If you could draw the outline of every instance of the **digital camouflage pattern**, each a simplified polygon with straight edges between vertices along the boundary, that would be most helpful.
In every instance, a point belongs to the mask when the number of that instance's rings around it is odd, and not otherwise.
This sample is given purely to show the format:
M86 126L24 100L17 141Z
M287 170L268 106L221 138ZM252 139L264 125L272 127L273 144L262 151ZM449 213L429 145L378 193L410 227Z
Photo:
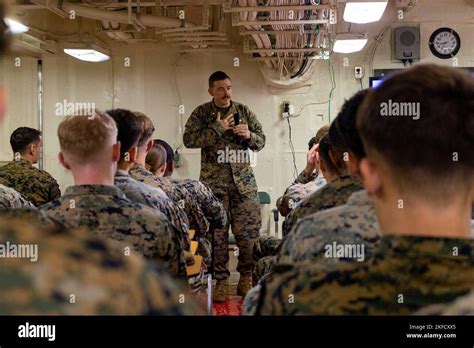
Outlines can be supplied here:
M128 246L130 250L136 250L147 258L161 264L173 274L182 276L186 275L184 256L181 249L178 235L164 215L158 211L137 203L133 203L127 199L122 191L116 187L103 185L83 185L79 186L72 186L67 189L63 197L39 208L49 216L69 228L86 227L94 234L122 242Z
M333 207L345 204L350 195L355 192L363 189L362 184L346 173L340 177L330 182L315 192L304 198L299 204L286 218L283 224L283 234L284 236L288 234L299 219L322 210L333 208Z
M257 240L254 245L253 252L254 259L257 260L263 257L270 255L276 255L276 252L279 250L282 240L272 236L267 235L263 236L260 236Z
M195 200L194 201L191 195L184 187L173 184L173 183L169 177L157 177L143 166L135 163L130 170L129 173L132 178L138 181L154 187L162 189L175 204L182 209L183 209L187 216L191 228L196 230L197 235L201 237L205 236L209 228L209 224L203 212Z
M277 257L277 263L289 264L304 261L332 262L337 260L333 258L325 258L324 254L325 246L335 242L338 244L363 244L366 257L370 257L373 251L378 244L382 235L375 212L372 201L365 190L354 192L348 199L346 204L310 215L302 219L296 224L291 233L286 236L283 241Z
M294 184L306 184L312 181L316 180L317 176L318 178L318 174L319 173L315 172L309 174L304 170L300 172L298 176L293 183Z
M214 253L215 279L220 280L228 279L230 273L228 268L229 254L228 248L229 230L230 222L232 225L232 232L236 239L238 260L237 271L241 274L252 274L254 264L253 257L253 245L259 236L261 224L261 218L260 209L257 192L252 195L248 194L243 196L237 192L236 186L229 183L228 188L228 192L218 197L223 203L225 209L231 220L227 223L225 227L214 231Z
M191 195L201 208L210 225L210 228L223 228L227 222L227 215L222 203L219 200L214 194L210 187L201 181L190 179L172 179L173 184L184 187Z
M211 101L197 107L187 121L183 137L184 145L188 148L201 148L201 169L200 180L209 185L214 193L218 196L227 190L227 183L234 182L240 195L252 195L258 190L250 161L221 161L227 157L222 155L231 150L235 152L248 150L261 151L265 145L266 138L261 125L254 113L247 106L233 101L225 114L221 114L221 119L233 114L240 113L240 124L247 124L250 132L250 140L246 141L235 135L232 130L225 130L217 120L218 108ZM250 157L241 156L245 159Z
M258 283L248 291L244 299L243 298L242 309L242 313L240 313L244 316L252 316L256 315L259 301L261 294L260 296L261 287L260 283Z
M224 228L214 230L215 246L215 277L219 280L227 279L230 274L228 268L228 241L229 225L232 225L232 231L236 239L239 263L237 269L242 274L252 273L253 265L252 250L254 242L258 237L261 224L261 220L256 181L254 175L249 150L259 152L265 145L266 138L263 132L262 127L255 115L247 106L233 101L227 110L219 109L211 101L197 107L187 121L183 138L184 145L189 148L201 148L201 165L200 180L208 185L216 196L223 204L229 220ZM225 118L232 114L240 113L240 124L247 124L250 132L250 140L245 140L234 134L232 130L225 130L217 120L218 112L221 112L221 119Z
M63 229L64 225L58 221L51 218L43 211L40 210L35 207L21 207L23 208L7 209L0 209L0 218L7 219L27 221L32 224L46 228L51 231L55 231L59 229Z
M361 190L354 193L350 196L346 204L310 215L300 220L289 234L282 241L269 236L264 240L259 240L256 246L273 243L277 247L269 248L262 247L268 254L263 256L255 263L254 272L254 285L256 285L256 280L263 279L279 265L294 264L298 262L310 261L316 263L331 263L343 261L354 261L354 258L331 258L325 257L325 247L334 243L342 245L364 245L364 259L371 257L380 240L381 234L374 208L370 198L365 190ZM254 255L263 255L259 253L254 249ZM248 313L255 311L247 308ZM251 306L249 299L247 307ZM255 305L255 301L250 302Z
M19 193L13 189L6 186L0 184L0 209L12 209L26 207L34 207L33 204L28 201Z
M135 203L139 203L158 210L165 215L172 224L178 233L180 243L182 250L189 250L190 246L189 233L189 223L186 215L184 211L176 205L173 202L166 194L164 191L159 188L147 185L134 179L125 170L118 170L115 176L114 181L115 185L123 192L128 199Z
M274 255L269 255L259 259L259 260L255 262L253 273L253 286L257 285L258 281L264 279L266 275L270 274L273 270L276 263L277 257Z
M474 315L474 288L468 295L460 297L451 303L447 304L437 305L432 305L427 307L420 310L415 314L420 315L455 315L459 316L464 315Z
M261 297L255 314L268 315L404 315L411 314L422 308L432 304L450 303L458 297L466 294L471 290L474 283L474 239L459 239L405 236L383 236L372 258L362 262L344 262L317 264L313 262L301 262L294 266L276 267L275 271L262 282Z
M103 239L81 230L72 230L52 233L49 229L22 220L0 217L0 243L37 245L38 257L36 262L23 258L0 258L0 315L205 315L204 311L187 290L186 285L174 280L163 270L147 262L137 253L133 251L128 257L123 254L123 246L118 246L115 241Z
M198 248L197 253L204 257L204 261L209 267L212 260L212 248L211 241L212 239L210 235L214 230L225 228L227 221L227 214L223 205L206 184L200 181L189 179L172 179L173 183L178 186L182 186L191 194L192 198L196 201L203 212L209 224L209 229L206 238L202 237L198 238Z
M282 240L272 236L260 236L257 240L254 245L253 252L254 261L255 261L253 273L253 286L257 285L257 282L264 277L267 273L271 272L272 267L275 262L275 256L280 248L281 246Z
M305 184L296 183L288 187L283 195L277 201L277 208L281 215L286 217L293 209L297 207L300 202L307 196L316 191L322 187L327 183L325 179L317 177L316 179Z
M61 196L60 188L57 182L50 174L43 170L38 169L29 162L22 159L22 160L10 162L4 166L0 167L0 182L6 186L12 188L21 194L27 200L37 207L47 203Z

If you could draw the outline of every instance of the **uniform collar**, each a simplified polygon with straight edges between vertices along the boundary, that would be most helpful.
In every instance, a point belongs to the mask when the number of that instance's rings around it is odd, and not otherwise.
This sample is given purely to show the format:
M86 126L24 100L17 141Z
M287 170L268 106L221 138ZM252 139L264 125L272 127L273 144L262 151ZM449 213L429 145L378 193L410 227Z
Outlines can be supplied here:
M366 190L362 189L364 190L357 191L352 194L348 199L346 205L358 206L362 206L373 207L373 203L371 199Z
M21 165L25 165L29 167L30 167L34 166L30 162L25 159L21 159L19 160L15 160L11 162Z
M123 170L119 169L118 169L115 175L115 178L127 178L131 177L128 171Z
M149 176L153 174L149 171L142 165L136 163L132 166L131 170L141 173L141 174Z
M114 186L104 185L77 185L75 186L71 186L66 189L64 196L73 195L73 196L82 195L99 195L114 196L122 198L125 198L125 194L118 188Z
M377 248L377 252L381 257L385 258L389 257L414 258L422 256L430 256L434 258L449 258L455 260L470 259L470 262L474 262L474 239L445 238L437 237L407 236L382 235L379 248ZM453 251L456 246L459 255L453 255Z

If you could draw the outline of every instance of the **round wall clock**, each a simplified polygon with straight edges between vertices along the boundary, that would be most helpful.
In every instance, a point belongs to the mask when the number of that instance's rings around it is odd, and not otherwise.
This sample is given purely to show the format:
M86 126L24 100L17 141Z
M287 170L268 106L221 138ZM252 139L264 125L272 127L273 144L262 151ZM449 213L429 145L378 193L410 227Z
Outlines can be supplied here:
M450 28L444 27L438 29L431 34L429 41L429 46L432 53L437 57L443 59L448 59L454 57L458 53L460 49L461 43L460 37L457 32Z

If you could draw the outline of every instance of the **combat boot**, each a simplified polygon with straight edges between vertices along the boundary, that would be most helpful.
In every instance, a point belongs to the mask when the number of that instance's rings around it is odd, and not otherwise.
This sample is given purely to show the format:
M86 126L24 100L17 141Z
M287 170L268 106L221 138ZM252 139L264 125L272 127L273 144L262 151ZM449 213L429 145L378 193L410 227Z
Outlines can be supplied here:
M252 275L253 274L250 273L246 274L241 274L238 285L237 290L237 295L244 297L251 288L252 286Z
M214 289L213 300L213 302L224 302L228 300L229 282L228 278L224 280L218 280Z

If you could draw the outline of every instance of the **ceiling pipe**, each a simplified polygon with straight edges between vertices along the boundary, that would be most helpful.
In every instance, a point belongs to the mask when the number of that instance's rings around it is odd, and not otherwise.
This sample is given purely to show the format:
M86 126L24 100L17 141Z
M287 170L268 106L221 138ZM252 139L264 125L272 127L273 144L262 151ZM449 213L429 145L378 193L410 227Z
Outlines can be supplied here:
M58 6L58 0L48 2L50 6L56 5L66 12L74 11L77 16L100 21L106 21L117 22L125 24L134 24L129 22L129 17L127 12L119 11L110 11L74 3L63 2L61 6ZM163 16L147 15L140 15L140 22L148 27L165 28L169 28L192 27L196 25L194 23L186 22L179 19L171 18ZM32 3L39 5L46 5L46 0L31 0Z

